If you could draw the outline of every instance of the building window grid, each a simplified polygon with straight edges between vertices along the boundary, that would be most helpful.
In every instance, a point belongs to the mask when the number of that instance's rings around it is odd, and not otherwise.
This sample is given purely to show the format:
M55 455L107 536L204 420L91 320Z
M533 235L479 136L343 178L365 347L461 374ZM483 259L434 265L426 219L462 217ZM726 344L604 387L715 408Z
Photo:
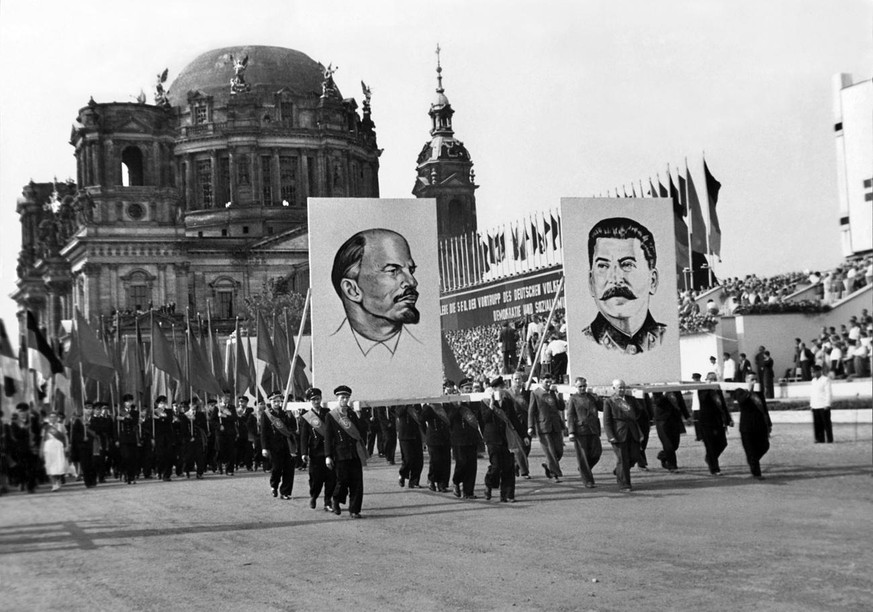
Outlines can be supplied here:
M233 290L222 290L217 292L217 300L218 314L219 318L231 318L234 316L233 309Z
M141 284L130 286L130 306L137 311L141 311L146 309L150 300L148 293L148 286Z
M281 199L288 202L291 206L295 204L296 188L296 170L297 158L284 156L280 158L280 183Z
M207 123L208 116L207 107L204 105L199 105L194 107L194 123L199 125Z
M212 170L211 159L197 161L197 167L198 181L200 193L200 205L205 208L210 208L214 205L213 197Z
M265 205L273 205L273 200L272 175L271 168L271 156L261 156L261 174L262 200Z
M232 200L232 195L230 192L230 161L228 157L223 157L219 159L219 177L221 193L227 202Z

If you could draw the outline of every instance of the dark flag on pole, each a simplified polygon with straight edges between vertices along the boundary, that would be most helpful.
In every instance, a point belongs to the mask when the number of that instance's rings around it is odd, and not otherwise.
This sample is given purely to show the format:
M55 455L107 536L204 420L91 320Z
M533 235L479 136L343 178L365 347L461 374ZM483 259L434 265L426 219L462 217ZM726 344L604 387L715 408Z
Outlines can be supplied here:
M107 354L106 348L97 337L77 308L75 314L75 329L78 351L78 358L83 376L107 384L113 381L116 370L112 360Z
M691 246L693 251L703 253L707 252L706 230L702 213L701 204L690 171L686 168L689 208L691 220Z
M718 200L721 183L714 178L709 170L705 160L704 161L704 167L705 179L709 210L709 248L711 253L720 258L721 232L716 207Z
M41 374L44 379L49 379L54 373L64 373L64 366L40 330L35 317L31 311L27 309L26 316L26 330L28 369L33 370Z

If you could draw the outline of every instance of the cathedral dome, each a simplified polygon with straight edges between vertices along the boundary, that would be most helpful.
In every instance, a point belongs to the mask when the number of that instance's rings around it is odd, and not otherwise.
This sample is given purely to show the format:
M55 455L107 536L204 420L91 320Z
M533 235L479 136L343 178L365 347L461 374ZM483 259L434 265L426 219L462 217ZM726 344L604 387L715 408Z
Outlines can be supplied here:
M188 105L188 91L199 91L212 98L217 106L224 106L230 97L230 83L234 75L234 64L231 58L240 59L249 56L244 75L245 82L251 86L252 93L261 98L272 95L283 88L298 96L320 96L322 92L323 67L304 53L287 48L267 46L242 46L216 49L202 54L184 68L169 87L168 94L169 102L175 107Z

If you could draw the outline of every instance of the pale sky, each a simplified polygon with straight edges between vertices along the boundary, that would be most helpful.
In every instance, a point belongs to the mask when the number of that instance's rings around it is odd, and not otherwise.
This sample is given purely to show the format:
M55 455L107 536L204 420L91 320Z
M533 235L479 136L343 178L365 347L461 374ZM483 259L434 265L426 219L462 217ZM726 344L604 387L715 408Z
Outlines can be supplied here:
M274 45L296 49L321 62L340 66L334 77L343 95L361 100L361 79L373 90L373 114L382 155L379 175L383 198L411 197L417 153L429 138L428 108L436 86L434 48L441 45L444 86L453 107L456 136L465 143L475 164L480 227L489 227L535 211L558 207L561 197L587 196L666 173L666 168L698 164L704 151L710 169L721 182L722 262L714 268L719 276L772 273L833 267L840 259L835 145L833 135L833 75L852 72L857 80L870 79L873 62L873 4L868 0L765 0L491 1L295 2L288 0L250 2L153 0L149 2L0 0L0 57L5 71L0 100L0 316L16 341L15 304L6 296L13 291L21 231L14 206L24 184L76 177L73 150L68 141L73 120L92 95L97 102L133 101L142 88L151 103L156 75L168 66L170 84L189 62L206 50L235 45Z

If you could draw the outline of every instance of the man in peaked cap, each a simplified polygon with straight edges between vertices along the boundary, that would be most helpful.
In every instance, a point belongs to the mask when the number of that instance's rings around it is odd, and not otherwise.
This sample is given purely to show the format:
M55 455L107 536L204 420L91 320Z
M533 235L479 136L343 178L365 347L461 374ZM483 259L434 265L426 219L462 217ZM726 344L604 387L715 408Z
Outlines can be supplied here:
M293 416L286 414L283 409L284 394L280 391L274 391L270 396L270 405L261 418L261 444L263 457L270 459L271 465L270 486L273 497L281 496L282 500L290 500L293 488L294 478L294 459L298 452L296 436L297 430L297 421Z
M358 417L349 405L352 391L347 385L339 385L334 391L340 407L330 410L327 422L325 441L326 466L336 472L336 482L332 496L333 511L337 515L341 514L340 504L348 494L348 510L351 518L361 518L361 511L363 495L363 467L366 463L366 451Z
M318 499L323 489L324 497L324 511L332 511L331 496L336 484L336 478L333 470L326 466L325 437L327 433L327 424L329 409L322 405L322 393L320 389L314 387L305 391L305 397L311 404L310 410L303 413L300 423L300 453L304 461L308 462L309 480L310 508L316 509Z

